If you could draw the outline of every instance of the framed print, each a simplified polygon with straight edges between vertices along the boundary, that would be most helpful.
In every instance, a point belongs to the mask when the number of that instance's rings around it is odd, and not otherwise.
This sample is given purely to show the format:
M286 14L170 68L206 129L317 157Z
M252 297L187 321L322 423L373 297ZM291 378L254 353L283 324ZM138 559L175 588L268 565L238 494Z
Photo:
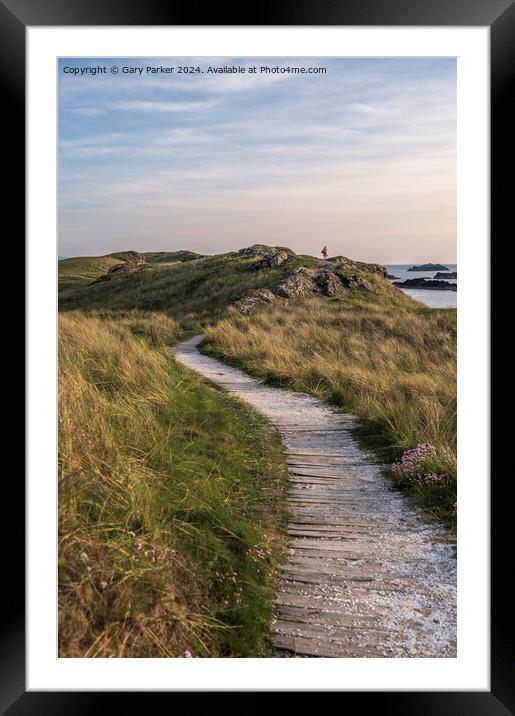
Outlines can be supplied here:
M198 22L187 9L109 2L99 9L76 3L2 2L2 66L10 137L18 139L10 184L14 207L26 180L28 441L26 495L15 495L16 505L26 501L26 573L19 551L9 549L13 609L4 623L2 708L8 713L98 709L96 692L338 691L396 713L510 713L509 608L502 584L506 522L493 511L505 503L502 484L489 485L489 235L501 222L509 188L495 178L508 161L506 100L513 64L513 5L501 0L486 6L417 2L402 10L393 3L257 9L244 18L213 7ZM12 532L15 545L25 543L19 527ZM25 175L20 146L28 147Z

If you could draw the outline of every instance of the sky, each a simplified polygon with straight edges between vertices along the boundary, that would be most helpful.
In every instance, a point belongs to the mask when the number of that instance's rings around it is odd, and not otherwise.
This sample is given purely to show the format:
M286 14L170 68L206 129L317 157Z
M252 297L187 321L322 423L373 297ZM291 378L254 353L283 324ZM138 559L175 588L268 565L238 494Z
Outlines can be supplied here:
M226 252L256 243L287 246L299 253L318 255L325 244L330 254L383 263L456 262L456 63L454 59L201 58L131 59L122 58L60 59L58 68L59 256L100 255L122 250L153 251L190 250L208 254ZM262 67L305 68L301 72L260 72ZM208 68L245 67L245 73L208 72ZM200 68L200 72L177 73L183 67Z

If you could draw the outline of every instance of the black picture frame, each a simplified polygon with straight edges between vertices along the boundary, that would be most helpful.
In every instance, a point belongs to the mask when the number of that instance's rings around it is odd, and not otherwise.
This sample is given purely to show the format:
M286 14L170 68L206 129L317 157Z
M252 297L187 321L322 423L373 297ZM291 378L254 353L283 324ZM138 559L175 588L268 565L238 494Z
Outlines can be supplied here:
M410 0L409 4L394 0L329 0L243 4L228 2L201 6L157 0L0 0L0 70L6 143L4 150L12 151L12 159L5 164L9 167L9 181L4 191L6 212L15 217L16 253L18 258L23 248L25 176L25 31L30 26L179 25L223 26L228 25L444 26L489 26L491 35L491 224L492 236L505 231L513 184L501 178L513 168L512 122L510 90L515 66L515 5L509 0ZM499 716L514 713L512 627L512 594L505 581L511 563L504 549L511 535L508 493L511 477L492 483L492 537L491 692L347 692L339 694L344 706L357 698L361 707L388 714ZM3 560L7 606L3 609L0 637L0 711L14 716L21 714L76 714L112 709L113 698L121 698L121 693L25 692L24 527L24 485L20 475L13 472L10 481L9 507L3 508L15 517L9 531L9 549L4 551ZM144 708L141 694L129 694L128 711ZM498 432L492 446L500 445L504 437ZM262 694L256 694L253 702L258 709Z

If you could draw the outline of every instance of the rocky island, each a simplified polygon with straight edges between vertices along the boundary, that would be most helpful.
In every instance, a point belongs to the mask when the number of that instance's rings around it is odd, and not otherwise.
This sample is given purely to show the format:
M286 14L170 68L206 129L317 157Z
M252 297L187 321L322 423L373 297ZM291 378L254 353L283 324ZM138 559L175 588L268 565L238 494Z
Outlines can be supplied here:
M416 265L409 268L408 271L414 272L441 271L449 271L448 267L441 264L435 263L437 264L430 263L420 265Z
M457 284L451 283L447 281L421 278L416 278L412 279L408 279L404 281L394 281L392 285L402 288L414 288L429 289L444 290L457 291Z
M457 279L457 272L453 272L449 271L450 272L437 272L434 277L434 279Z

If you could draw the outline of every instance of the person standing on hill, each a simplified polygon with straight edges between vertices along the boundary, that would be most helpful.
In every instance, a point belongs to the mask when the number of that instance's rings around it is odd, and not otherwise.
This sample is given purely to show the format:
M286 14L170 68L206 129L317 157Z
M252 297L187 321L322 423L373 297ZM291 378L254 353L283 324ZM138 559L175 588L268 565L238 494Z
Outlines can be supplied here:
M324 246L321 252L323 256L324 259L327 259L328 255L328 251L326 246L324 244Z

